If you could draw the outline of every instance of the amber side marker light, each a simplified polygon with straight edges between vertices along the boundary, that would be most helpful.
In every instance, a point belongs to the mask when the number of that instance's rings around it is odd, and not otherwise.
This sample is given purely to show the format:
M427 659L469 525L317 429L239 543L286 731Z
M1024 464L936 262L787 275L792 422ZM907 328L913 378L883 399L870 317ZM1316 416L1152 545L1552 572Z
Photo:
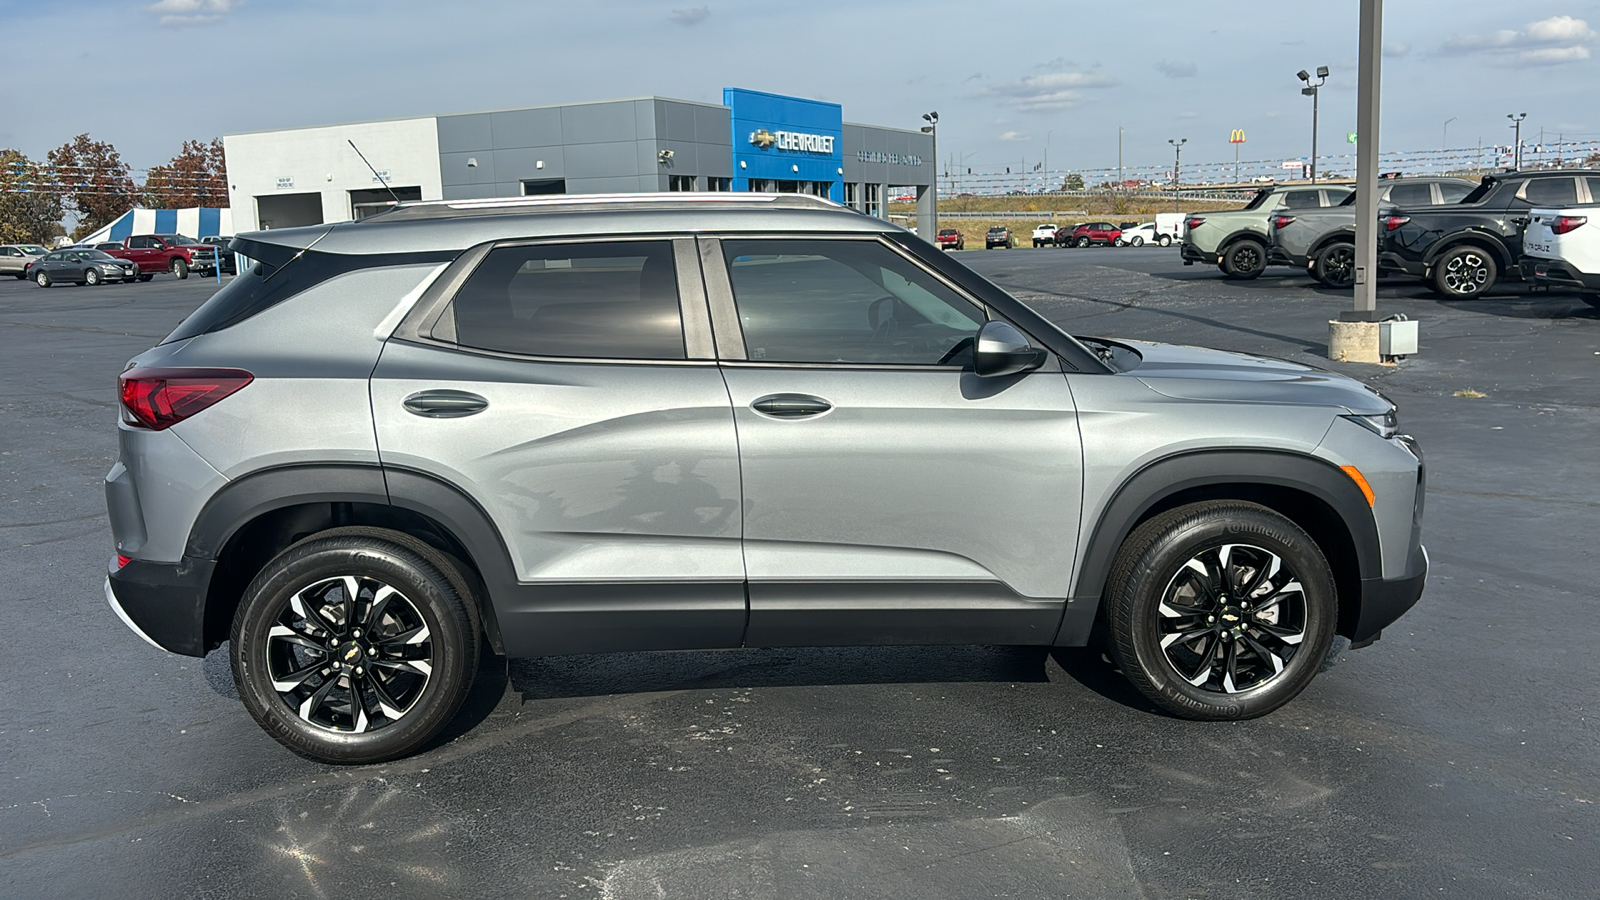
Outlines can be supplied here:
M1342 471L1350 477L1360 489L1371 508L1375 503L1375 495L1370 485L1362 474L1355 466L1340 466Z

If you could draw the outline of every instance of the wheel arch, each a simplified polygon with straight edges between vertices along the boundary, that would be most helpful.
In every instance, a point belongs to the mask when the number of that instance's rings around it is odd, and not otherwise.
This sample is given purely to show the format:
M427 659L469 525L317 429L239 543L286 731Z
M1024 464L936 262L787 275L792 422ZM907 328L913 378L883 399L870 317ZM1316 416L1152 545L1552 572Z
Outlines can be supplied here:
M1325 250L1338 243L1354 244L1355 237L1353 229L1337 231L1321 238L1313 245L1307 255L1308 259L1314 259Z
M1455 248L1465 245L1472 245L1480 247L1492 255L1501 273L1507 273L1512 263L1512 254L1501 238L1491 233L1476 229L1468 229L1446 235L1435 241L1423 259L1424 265L1430 269L1444 255Z
M252 578L279 552L301 539L334 528L359 525L392 529L416 537L473 569L488 590L477 601L486 636L497 653L504 650L492 597L506 595L496 589L515 579L510 556L485 512L460 490L426 474L367 465L285 466L256 472L229 483L205 505L192 528L184 556L217 561L205 590L202 632L203 648L208 651L226 640L235 610Z
M1217 244L1216 254L1223 257L1236 242L1243 240L1249 240L1261 245L1264 251L1268 248L1268 238L1266 234L1249 228L1240 228L1230 233Z
M1099 610L1114 559L1129 534L1146 520L1176 507L1209 500L1239 500L1258 503L1292 520L1315 540L1332 567L1339 597L1338 634L1349 635L1355 630L1361 609L1363 579L1380 576L1381 554L1376 524L1361 489L1338 467L1311 456L1286 452L1213 450L1190 452L1152 462L1127 479L1112 496L1086 545L1069 606L1083 605L1064 622L1057 644L1084 642Z

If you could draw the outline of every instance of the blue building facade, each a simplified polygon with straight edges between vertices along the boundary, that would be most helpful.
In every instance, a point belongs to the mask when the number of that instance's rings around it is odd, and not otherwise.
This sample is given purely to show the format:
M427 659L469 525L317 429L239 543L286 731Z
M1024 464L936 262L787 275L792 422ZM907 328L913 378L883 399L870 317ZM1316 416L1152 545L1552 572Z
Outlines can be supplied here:
M844 130L842 105L739 88L724 88L723 103L731 112L733 171L732 191L809 193L844 202Z

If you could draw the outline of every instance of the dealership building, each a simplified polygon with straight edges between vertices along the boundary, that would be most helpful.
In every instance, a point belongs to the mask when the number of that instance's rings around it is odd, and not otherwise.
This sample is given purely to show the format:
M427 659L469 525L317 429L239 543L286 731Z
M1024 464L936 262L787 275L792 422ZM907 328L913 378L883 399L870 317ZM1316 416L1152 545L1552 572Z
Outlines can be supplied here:
M794 192L820 195L872 215L886 218L888 197L914 192L923 222L933 214L935 161L931 136L920 131L844 122L840 104L726 87L722 105L654 97L231 134L223 137L233 220L239 232L353 220L381 212L399 200L450 200L568 193L698 191Z

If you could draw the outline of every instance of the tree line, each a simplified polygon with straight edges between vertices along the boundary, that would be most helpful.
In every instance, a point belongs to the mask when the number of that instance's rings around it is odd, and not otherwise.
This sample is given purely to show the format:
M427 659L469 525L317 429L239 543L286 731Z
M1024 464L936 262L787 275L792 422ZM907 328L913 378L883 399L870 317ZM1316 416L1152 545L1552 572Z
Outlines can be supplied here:
M132 170L111 143L92 139L86 132L48 152L43 161L33 160L15 149L0 149L0 243L45 243L63 232L61 221L70 213L76 222L70 236L76 241L106 225L137 205L152 209L227 206L228 187L221 139L184 141L181 150L168 163L147 169L142 184L136 183Z

